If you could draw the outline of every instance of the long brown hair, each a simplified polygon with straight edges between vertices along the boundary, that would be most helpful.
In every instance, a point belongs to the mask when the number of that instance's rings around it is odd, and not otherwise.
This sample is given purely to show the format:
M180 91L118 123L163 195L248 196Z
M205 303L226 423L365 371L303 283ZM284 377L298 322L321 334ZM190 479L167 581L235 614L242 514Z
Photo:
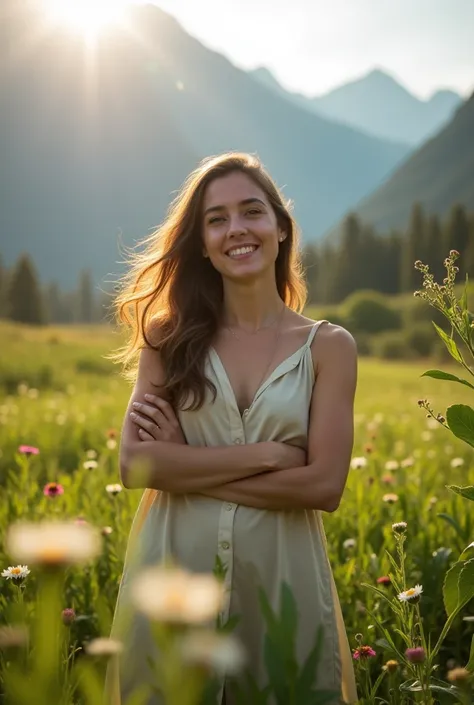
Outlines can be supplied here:
M303 273L297 226L280 191L257 157L244 153L228 153L204 159L188 177L175 200L171 203L167 216L162 225L142 242L145 246L142 252L130 252L130 268L120 283L120 290L113 303L117 323L129 328L130 335L126 345L107 357L123 364L123 375L131 381L135 380L140 349L147 346L159 351L166 378L166 390L176 408L181 408L191 398L188 409L199 409L204 402L206 385L216 394L215 385L205 376L205 363L207 352L218 329L223 310L223 278L203 254L202 225L202 207L205 189L212 180L236 171L244 173L254 181L266 195L275 213L279 227L287 234L280 246L275 265L277 289L282 300L293 310L301 311L306 301L307 291ZM150 331L157 328L160 334L154 342L150 340Z

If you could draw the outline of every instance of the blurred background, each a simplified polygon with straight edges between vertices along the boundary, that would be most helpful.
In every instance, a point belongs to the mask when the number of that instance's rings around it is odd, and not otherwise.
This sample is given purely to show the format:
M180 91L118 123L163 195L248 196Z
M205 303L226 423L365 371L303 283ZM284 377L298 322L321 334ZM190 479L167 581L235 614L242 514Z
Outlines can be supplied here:
M342 322L360 336L399 328L406 308L404 293L411 297L421 278L412 265L417 257L430 264L438 279L444 276L443 259L452 247L460 252L460 276L474 271L474 4L471 0L332 1L310 0L163 0L152 3L94 0L2 0L0 22L0 256L0 316L28 323L96 323L105 319L115 284L124 268L124 247L134 247L162 221L173 195L202 157L228 150L256 151L292 203L301 228L310 298L317 314ZM397 301L398 317L383 316L375 331L361 331L351 318L349 298L363 291L380 303Z

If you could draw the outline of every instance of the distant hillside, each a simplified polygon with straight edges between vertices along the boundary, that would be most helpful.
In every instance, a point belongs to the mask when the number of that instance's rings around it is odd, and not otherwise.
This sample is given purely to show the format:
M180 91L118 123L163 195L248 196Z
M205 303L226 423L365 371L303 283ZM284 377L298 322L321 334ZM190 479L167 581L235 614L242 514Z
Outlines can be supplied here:
M129 12L132 31L117 31L102 39L96 54L87 55L82 41L65 31L41 35L41 15L33 10L40 0L2 0L2 19L0 23L0 87L3 105L0 114L0 153L7 156L0 162L0 249L8 266L22 249L31 252L43 278L56 278L63 286L70 286L81 267L92 267L95 278L120 270L117 242L119 234L128 246L144 236L161 221L171 198L187 174L203 156L234 149L257 152L286 193L295 203L295 212L307 240L316 239L350 207L375 188L407 154L407 147L379 140L296 107L188 35L175 20L153 5L138 6Z
M412 205L416 201L421 202L429 213L445 214L454 203L461 203L471 210L474 203L474 93L469 100L459 108L450 124L435 137L420 148L378 189L353 210L365 221L373 224L381 231L397 226L403 226L407 223Z
M420 100L402 86L391 76L381 70L374 70L361 78L343 85L319 97L309 98L297 93L287 92L267 68L258 68L252 75L264 84L288 98L297 105L306 107L329 118L352 126L379 137L413 145L419 144L439 130L451 117L462 101L461 97L453 91L443 90L438 91L427 101Z

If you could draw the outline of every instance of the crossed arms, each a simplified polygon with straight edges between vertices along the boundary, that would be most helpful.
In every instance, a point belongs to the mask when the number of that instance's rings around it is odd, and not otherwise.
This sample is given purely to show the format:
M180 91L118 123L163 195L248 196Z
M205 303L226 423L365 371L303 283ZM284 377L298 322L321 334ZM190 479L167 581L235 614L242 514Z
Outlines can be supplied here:
M120 464L122 481L126 487L148 487L177 493L198 493L226 501L263 509L318 509L331 512L338 508L345 485L353 446L353 411L357 377L357 351L354 339L345 329L338 326L327 325L318 330L318 365L311 403L308 433L308 447L306 460L301 450L288 445L271 441L240 446L192 447L182 443L140 440L135 424L130 420L128 412L133 401L141 398L148 392L156 393L149 380L156 376L156 356L150 356L147 350L142 351L137 383L129 403L122 433L120 453ZM131 468L141 463L147 468L145 474L131 472Z

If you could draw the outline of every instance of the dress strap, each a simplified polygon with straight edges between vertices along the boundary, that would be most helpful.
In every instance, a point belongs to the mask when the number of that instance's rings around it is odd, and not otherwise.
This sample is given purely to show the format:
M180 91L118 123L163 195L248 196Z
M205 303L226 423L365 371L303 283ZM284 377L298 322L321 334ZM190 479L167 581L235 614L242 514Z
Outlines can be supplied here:
M320 325L325 322L327 323L329 322L325 319L318 320L320 321L315 322L310 331L308 338L306 342L306 347L308 348L310 347L312 343L316 333Z

